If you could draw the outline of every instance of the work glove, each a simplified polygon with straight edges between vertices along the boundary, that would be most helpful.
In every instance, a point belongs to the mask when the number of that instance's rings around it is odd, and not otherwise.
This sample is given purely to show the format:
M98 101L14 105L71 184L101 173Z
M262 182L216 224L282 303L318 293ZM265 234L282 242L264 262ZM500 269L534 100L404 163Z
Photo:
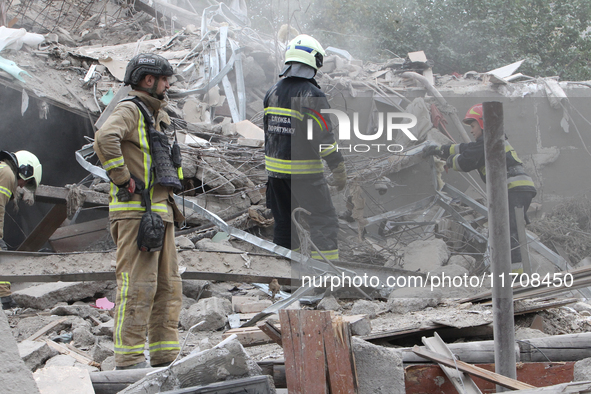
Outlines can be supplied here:
M3 239L0 239L0 249L3 250L8 250L7 245Z
M429 145L425 147L424 146L422 153L422 158L426 158L430 156L437 156L441 157L443 156L443 152L440 145Z
M127 182L121 185L115 185L118 187L118 191L116 195L119 202L127 202L131 200L136 187L135 182L133 178L130 178Z
M338 191L342 191L346 186L347 176L346 170L344 162L340 162L338 166L331 170L332 172L332 182L328 182L332 186L336 186Z

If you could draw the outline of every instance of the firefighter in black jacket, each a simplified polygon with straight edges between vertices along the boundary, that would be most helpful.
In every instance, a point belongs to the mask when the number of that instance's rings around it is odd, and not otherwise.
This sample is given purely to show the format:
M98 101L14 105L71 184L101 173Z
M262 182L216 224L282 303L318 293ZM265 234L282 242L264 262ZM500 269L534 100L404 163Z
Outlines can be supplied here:
M294 250L299 250L299 242L295 227L291 221L291 212L297 207L302 207L312 213L307 219L310 229L312 240L327 259L334 260L339 259L337 238L338 232L338 219L324 175L322 159L326 162L333 175L334 184L339 190L343 190L346 184L346 171L342 155L338 152L329 117L321 116L321 110L330 108L326 97L314 79L317 71L322 65L325 53L321 45L313 38L307 35L299 35L288 44L285 59L285 66L280 75L281 79L268 91L264 99L265 163L268 176L266 199L275 219L274 242L279 245ZM312 258L321 259L317 252L312 251Z
M477 104L468 110L463 122L471 127L471 132L476 142L437 146L427 146L424 151L424 156L436 155L446 160L446 167L457 171L468 172L476 169L482 180L486 182L485 156L483 132L483 113L482 104ZM518 239L515 207L523 207L525 222L530 223L526 213L532 200L537 193L534 183L524 170L522 162L512 147L506 139L504 142L506 155L509 210L511 243L511 252L512 272L523 273L521 252Z

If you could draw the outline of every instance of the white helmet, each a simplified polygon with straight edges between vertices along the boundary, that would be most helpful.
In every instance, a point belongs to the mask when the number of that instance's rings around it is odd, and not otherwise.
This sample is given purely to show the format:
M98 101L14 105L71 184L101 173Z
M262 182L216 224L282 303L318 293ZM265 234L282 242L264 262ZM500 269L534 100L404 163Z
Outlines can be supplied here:
M311 36L304 34L296 36L288 45L285 55L285 64L292 62L299 62L308 65L317 70L323 65L323 58L326 54L319 42Z
M28 186L29 184L34 189L40 184L42 176L42 167L37 157L32 153L28 151L22 150L15 152L14 156L15 154L17 160L18 172L19 177L24 180L33 180L33 182L29 182Z

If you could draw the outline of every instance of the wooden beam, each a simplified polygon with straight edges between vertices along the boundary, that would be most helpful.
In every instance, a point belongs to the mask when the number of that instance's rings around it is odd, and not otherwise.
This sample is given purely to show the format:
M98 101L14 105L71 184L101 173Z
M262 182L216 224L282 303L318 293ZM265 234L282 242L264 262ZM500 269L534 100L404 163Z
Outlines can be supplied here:
M35 201L54 204L66 204L68 195L70 190L66 188L44 185L39 185L35 193ZM109 196L105 193L101 193L90 190L82 190L86 197L83 206L108 206L109 200Z
M260 322L257 324L257 328L267 335L271 340L281 346L282 346L281 336L281 332L279 328L278 328L270 322L268 321L263 321L265 322Z
M530 385L504 376L472 365L459 360L454 360L431 351L423 349L415 345L412 350L416 354L422 357L429 359L438 363L452 368L456 368L461 371L465 372L501 386L514 390L519 390L535 388L535 386Z
M67 217L67 209L65 205L59 204L54 206L31 233L23 242L16 251L39 251L55 231L63 222Z
M66 282L91 281L97 281L116 280L115 272L110 271L106 272L93 272L65 274L15 275L0 275L0 281L8 281L12 283L49 282L55 282L59 281ZM196 271L189 271L181 274L181 278L185 280L209 280L233 282L254 283L268 283L274 278L278 279L278 283L289 285L293 283L291 278L282 278L244 274L234 274Z
M87 357L80 354L69 349L65 346L55 342L49 339L46 339L46 343L51 347L58 351L59 353L68 355L72 357L81 363L92 366L100 368L101 365Z
M40 329L25 340L35 341L50 330L66 320L67 320L67 317L63 317L61 318L53 321L48 324Z

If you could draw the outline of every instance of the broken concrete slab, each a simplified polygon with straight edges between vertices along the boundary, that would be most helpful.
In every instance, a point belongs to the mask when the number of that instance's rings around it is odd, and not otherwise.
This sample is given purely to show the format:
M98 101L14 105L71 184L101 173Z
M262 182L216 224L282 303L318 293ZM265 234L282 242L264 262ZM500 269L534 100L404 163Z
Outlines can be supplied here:
M259 127L254 124L248 120L244 120L236 123L236 132L246 139L250 139L255 140L264 141L264 131Z
M111 319L106 322L105 322L100 325L92 328L94 334L96 335L100 335L112 337L114 328L114 319Z
M193 352L168 368L159 372L155 372L123 390L118 394L146 394L163 392L188 387L207 384L239 378L261 375L262 371L255 361L250 358L240 343L236 340L235 336L231 336L217 345L213 348L199 352Z
M204 238L195 243L195 247L200 250L211 251L225 252L244 253L242 250L235 248L227 241L218 242L214 242L208 238Z
M114 345L112 341L104 340L99 340L97 344L91 349L90 355L95 362L100 363L104 361L109 357L114 356Z
M72 332L72 337L74 344L80 347L87 347L95 345L95 336L91 333L89 329L82 327L77 327Z
M530 328L524 327L520 327L516 329L515 335L515 339L518 340L532 339L535 338L550 337L551 335L545 333L537 329Z
M32 286L25 289L14 292L12 297L20 306L38 309L49 309L59 302L71 302L94 297L97 293L105 291L110 285L106 282L95 281L97 282L65 282L47 283L36 286Z
M352 346L354 354L358 380L359 394L405 394L404 370L402 362L402 357L399 351L393 349L375 345L358 338L352 336Z
M446 243L441 239L432 239L430 240L420 240L412 242L404 248L403 267L409 270L423 272L429 272L444 265L449 259L449 254Z
M403 288L397 289L391 292L388 298L387 306L388 310L394 313L404 314L410 312L422 310L428 307L436 307L442 298L441 289L436 289L431 292L429 288L412 287L410 288Z
M202 280L183 280L182 283L183 288L182 290L184 296L194 299L211 297L211 292L207 290L209 287L209 282Z
M351 330L351 335L357 335L362 336L371 334L372 329L370 320L368 316L364 315L358 315L356 316L344 316L343 320L347 321Z
M75 315L85 319L89 318L90 316L98 318L100 314L98 310L87 305L59 305L51 310L51 314L60 316Z
M53 357L48 360L45 364L45 368L47 368L53 366L59 366L57 367L66 366L70 366L70 367L75 365L77 361L72 357L68 355L63 354L59 354L59 355Z
M232 308L234 312L241 313L256 313L262 311L274 303L270 300L261 300L257 297L233 296L232 299Z
M476 260L474 257L467 255L452 255L448 261L448 265L456 265L460 266L464 268L469 272L473 272L476 267Z
M330 295L326 296L318 303L317 308L319 310L331 310L336 311L341 309L341 306L333 295Z
M0 312L0 342L3 346L0 346L0 386L4 394L18 394L25 393L38 394L39 392L31 371L25 364L20 355L19 349L15 340L11 332L7 317L4 312Z
M196 328L196 330L203 331L214 331L225 327L228 315L232 313L232 307L230 302L225 299L214 297L200 300L195 304L188 309L181 312L180 322L183 328L187 330L196 324L202 321L205 322Z
M52 367L40 369L34 373L35 380L40 390L43 394L94 394L95 392L91 382L89 372L84 369L71 366L52 366Z
M46 361L52 357L56 356L58 352L48 346L46 342L40 342L25 340L18 344L19 353L26 366L32 371L34 371L43 366Z

